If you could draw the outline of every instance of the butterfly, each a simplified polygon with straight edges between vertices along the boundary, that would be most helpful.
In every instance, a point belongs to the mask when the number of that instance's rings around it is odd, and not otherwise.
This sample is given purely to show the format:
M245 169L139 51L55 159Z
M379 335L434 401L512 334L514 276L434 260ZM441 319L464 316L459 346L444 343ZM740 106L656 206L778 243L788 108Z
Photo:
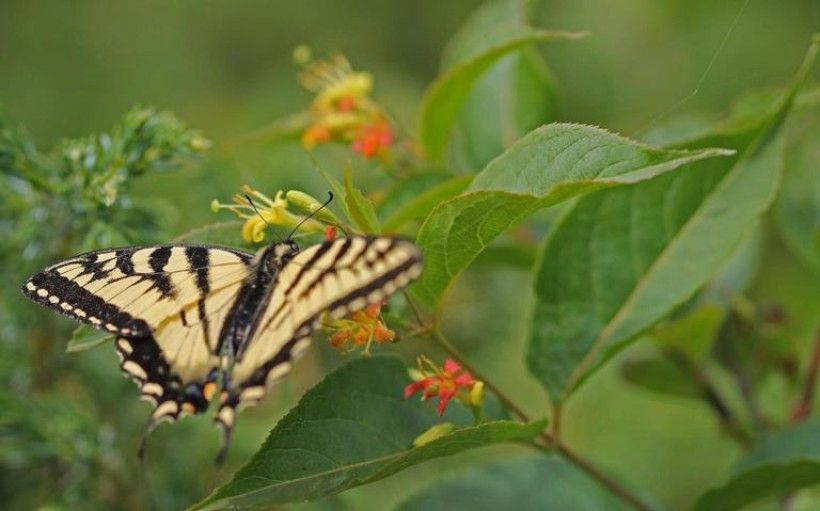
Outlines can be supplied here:
M214 420L224 433L218 462L225 458L239 407L256 404L271 386L291 370L292 363L305 351L324 314L336 319L375 303L381 303L420 274L423 262L418 247L409 241L391 237L350 236L327 241L302 249L290 238L267 245L255 254L230 248L190 244L173 244L100 250L83 254L57 263L33 275L21 286L24 295L36 302L97 329L113 334L122 372L136 382L143 397L154 405L138 454L143 457L146 436L158 423L204 412L217 392L219 404Z

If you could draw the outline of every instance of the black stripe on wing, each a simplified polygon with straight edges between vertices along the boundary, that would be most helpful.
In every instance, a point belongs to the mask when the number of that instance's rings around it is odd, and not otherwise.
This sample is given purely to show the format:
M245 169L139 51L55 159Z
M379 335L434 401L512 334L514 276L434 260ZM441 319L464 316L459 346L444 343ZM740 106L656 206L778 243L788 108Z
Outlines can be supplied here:
M150 335L150 327L142 320L134 317L79 285L70 279L62 276L55 270L47 270L31 277L22 288L23 293L32 300L65 315L83 322L102 330L120 333L124 335Z
M154 247L131 247L93 251L58 263L34 275L23 284L22 291L27 297L42 305L101 330L124 336L135 337L150 335L152 331L146 322L128 312L126 305L118 306L90 291L85 287L98 283L106 287L124 279L138 277L138 282L131 283L128 287L147 281L151 283L151 287L143 292L156 291L161 298L173 298L176 293L169 273L165 268L175 247L184 247L189 267L175 271L189 271L194 273L196 285L203 296L207 293L208 285L210 250L216 250L233 254L246 265L250 265L253 255L238 250L200 245L162 245ZM147 269L135 270L134 254L144 250L149 250ZM77 267L78 272L72 271L68 278L60 271L72 266ZM82 279L86 282L81 286L77 281Z
M141 397L153 403L154 409L151 418L152 425L164 420L174 421L186 414L197 414L207 410L210 398L216 390L217 369L213 369L199 381L184 382L172 371L155 339L151 336L133 338L116 338L116 348L123 374L131 378L139 386Z

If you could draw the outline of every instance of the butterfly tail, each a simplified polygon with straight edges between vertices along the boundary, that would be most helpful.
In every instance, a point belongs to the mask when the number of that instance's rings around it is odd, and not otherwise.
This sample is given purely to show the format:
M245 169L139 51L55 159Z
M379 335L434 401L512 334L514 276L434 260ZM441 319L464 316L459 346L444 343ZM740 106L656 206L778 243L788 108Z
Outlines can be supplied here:
M221 403L218 411L214 419L215 424L221 429L223 436L222 446L215 460L216 465L222 465L228 453L232 437L232 434L235 423L236 411L236 407L238 404L238 399L234 396L228 396L226 400Z

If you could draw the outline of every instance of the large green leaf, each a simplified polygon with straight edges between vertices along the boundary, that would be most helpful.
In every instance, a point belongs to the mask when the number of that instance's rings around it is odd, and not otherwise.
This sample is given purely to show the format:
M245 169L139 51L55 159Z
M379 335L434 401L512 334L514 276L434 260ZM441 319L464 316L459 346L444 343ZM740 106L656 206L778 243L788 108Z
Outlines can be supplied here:
M632 186L598 192L580 199L546 240L536 266L535 286L536 300L532 315L528 362L532 373L545 385L555 403L564 400L577 385L626 344L693 295L729 257L773 202L781 176L783 139L781 127L799 87L813 63L817 44L813 44L789 91L779 107L756 122L745 122L740 130L720 132L694 142L699 146L718 141L743 153L738 158L709 160L693 164L684 171L667 174Z
M392 214L384 223L384 231L393 231L401 227L407 222L423 220L438 204L463 192L472 180L473 176L457 176L442 182L431 188L420 193L412 199L409 200Z
M540 125L554 120L556 100L552 76L543 60L535 48L526 48L503 58L493 65L473 86L460 111L455 129L455 145L458 149L459 160L471 168L480 169L521 136ZM522 0L494 0L484 4L475 11L450 41L444 53L442 66L446 69L464 61L491 45L492 38L505 32L512 33L526 27L527 9L529 3Z
M602 188L641 181L692 162L720 155L728 155L732 152L720 149L706 149L694 151L666 150L648 147L594 127L570 124L551 124L534 130L512 146L477 175L465 193L441 204L433 210L420 229L417 239L425 258L425 271L412 289L418 299L430 306L435 306L453 279L480 254L493 239L511 226L535 211L583 193Z
M813 484L820 483L820 420L814 419L764 440L752 448L745 458L738 464L729 480L722 485L705 493L698 501L695 507L696 511L710 511L715 510L728 511L737 509L765 497L782 496Z
M591 511L628 509L623 503L574 466L557 456L539 456L529 455L506 459L481 467L475 467L439 483L411 497L398 506L398 511L449 511L460 509L496 511L502 509L514 509L518 511Z
M389 218L398 210L404 206L418 195L453 177L451 174L440 171L422 171L410 175L396 181L392 185L385 193L383 197L377 204L377 213L380 218Z
M498 442L530 441L545 427L545 420L525 424L506 421L499 421L458 429L419 447L412 447L415 438L441 420L431 408L416 399L403 399L403 389L410 381L404 366L399 360L385 356L352 361L330 375L307 393L293 410L277 424L261 448L248 463L236 473L232 481L218 489L193 509L222 509L228 507L267 507L287 502L318 498L385 477L408 467L431 459Z
M820 274L820 106L816 106L798 116L790 122L785 164L785 172L781 194L774 212L775 224L790 250L811 268Z
M485 34L487 43L479 51L472 53L469 58L445 72L428 89L422 101L419 117L419 138L426 155L433 161L442 161L451 131L460 109L476 81L501 58L515 51L537 42L558 39L570 39L580 37L584 34L571 32L538 30L526 27L511 27L503 26L498 31Z

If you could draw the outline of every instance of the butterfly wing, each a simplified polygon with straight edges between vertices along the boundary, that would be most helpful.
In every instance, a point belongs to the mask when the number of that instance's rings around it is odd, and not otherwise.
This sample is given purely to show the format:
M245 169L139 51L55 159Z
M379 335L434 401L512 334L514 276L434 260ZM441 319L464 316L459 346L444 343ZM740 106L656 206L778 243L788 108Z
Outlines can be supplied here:
M312 246L299 253L279 270L268 306L260 319L259 327L243 352L238 354L232 371L231 386L223 395L216 421L229 431L234 422L235 408L255 403L263 397L270 385L289 372L292 361L300 355L310 343L310 335L319 325L322 314L326 312L337 319L374 303L380 303L420 274L422 266L420 250L413 243L396 238L351 236Z
M203 411L214 388L219 359L216 349L221 325L250 270L252 255L241 251L196 245L163 245L150 247L137 247L91 252L60 262L32 276L23 286L23 292L32 300L89 325L117 336L116 347L121 360L121 369L139 385L143 397L153 402L152 425L164 419L174 420L183 414Z

